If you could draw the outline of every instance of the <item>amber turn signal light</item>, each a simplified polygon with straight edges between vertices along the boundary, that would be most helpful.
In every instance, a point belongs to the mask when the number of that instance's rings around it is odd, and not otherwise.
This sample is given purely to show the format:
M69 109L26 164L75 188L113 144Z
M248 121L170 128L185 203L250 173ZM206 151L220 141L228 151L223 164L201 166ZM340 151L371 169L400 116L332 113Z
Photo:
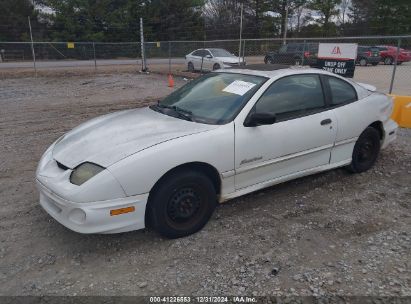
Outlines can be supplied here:
M129 206L131 207L127 207L118 209L110 210L110 216L113 216L127 213L136 211L134 206Z

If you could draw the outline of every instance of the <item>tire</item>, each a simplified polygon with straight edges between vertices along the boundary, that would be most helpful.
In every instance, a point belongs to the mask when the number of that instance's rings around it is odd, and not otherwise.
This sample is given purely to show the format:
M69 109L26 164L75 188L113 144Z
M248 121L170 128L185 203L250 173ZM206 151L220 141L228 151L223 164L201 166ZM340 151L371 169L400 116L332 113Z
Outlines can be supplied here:
M208 221L214 211L216 204L216 192L212 182L204 174L191 170L180 170L166 177L155 189L149 200L147 216L150 226L163 236L169 238L177 238L189 235L201 230Z
M221 68L219 64L217 63L213 65L213 70L217 70Z
M403 62L397 62L397 65L401 65Z
M194 66L192 62L189 62L188 65L188 71L190 72L194 72Z
M363 58L361 58L359 62L360 66L367 66L368 62L367 63L367 59Z
M377 66L378 64L378 62L373 62L372 64L373 66Z
M375 163L378 157L380 149L380 136L379 131L372 127L367 127L359 137L353 149L352 162L349 167L350 171L356 173L360 173L369 170Z
M275 62L273 58L271 57L266 57L265 59L265 63L268 64L274 64Z
M384 64L387 65L391 65L393 62L393 58L389 57L386 57L384 60Z

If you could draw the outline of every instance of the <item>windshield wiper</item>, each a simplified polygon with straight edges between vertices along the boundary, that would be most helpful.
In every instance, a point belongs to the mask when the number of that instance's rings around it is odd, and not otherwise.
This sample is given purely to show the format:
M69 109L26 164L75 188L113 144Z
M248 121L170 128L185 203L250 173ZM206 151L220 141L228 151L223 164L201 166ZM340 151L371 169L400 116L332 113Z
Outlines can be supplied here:
M193 113L191 111L181 108L177 106L172 106L168 105L160 104L159 100L156 106L158 108L163 108L172 110L179 115L179 117L189 121L193 121L192 117Z

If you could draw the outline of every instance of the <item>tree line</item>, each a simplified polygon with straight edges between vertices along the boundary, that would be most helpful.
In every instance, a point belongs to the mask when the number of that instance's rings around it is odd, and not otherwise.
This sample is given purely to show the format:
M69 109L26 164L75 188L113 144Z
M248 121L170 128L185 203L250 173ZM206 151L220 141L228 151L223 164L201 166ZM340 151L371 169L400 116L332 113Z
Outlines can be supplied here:
M408 0L247 0L79 0L0 0L0 41L29 41L28 16L32 23L34 39L38 41L89 41L106 42L139 41L140 17L144 20L145 39L149 41L188 40L237 39L239 35L240 13L243 7L243 38L269 38L282 37L287 29L287 37L361 36L366 35L390 35L409 34L411 30L411 4Z

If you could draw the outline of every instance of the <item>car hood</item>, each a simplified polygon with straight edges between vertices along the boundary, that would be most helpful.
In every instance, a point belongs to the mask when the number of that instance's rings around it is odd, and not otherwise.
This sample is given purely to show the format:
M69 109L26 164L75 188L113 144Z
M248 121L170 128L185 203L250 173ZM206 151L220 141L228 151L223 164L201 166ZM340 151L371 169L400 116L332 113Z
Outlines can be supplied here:
M142 108L117 112L93 119L75 128L58 140L53 149L53 158L65 166L72 169L84 162L92 162L107 167L126 157L157 144L180 137L206 131L217 128L219 126L196 123L168 116L154 111L148 108Z
M214 57L218 60L223 61L221 62L232 63L237 63L239 62L239 58L236 56L232 56L228 57ZM242 59L240 59L240 62L242 62Z

